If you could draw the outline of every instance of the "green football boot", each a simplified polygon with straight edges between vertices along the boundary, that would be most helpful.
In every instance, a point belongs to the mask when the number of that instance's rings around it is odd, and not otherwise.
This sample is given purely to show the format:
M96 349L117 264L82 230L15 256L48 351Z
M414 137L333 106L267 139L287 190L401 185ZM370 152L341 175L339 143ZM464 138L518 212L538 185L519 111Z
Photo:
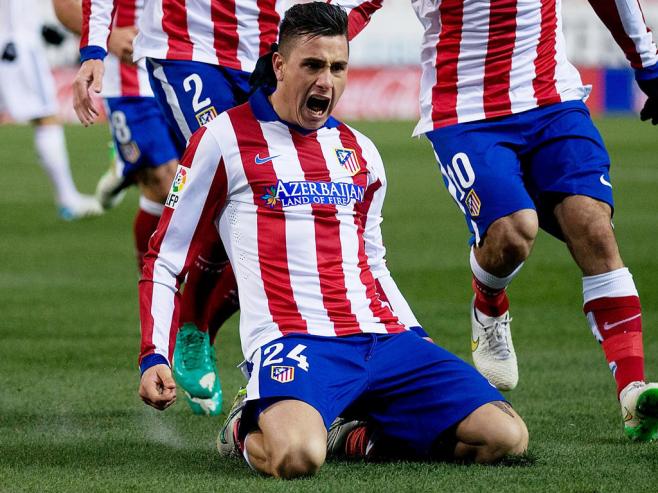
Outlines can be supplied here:
M631 440L641 442L649 442L658 438L658 384L654 383L646 383L638 381L629 384L624 388L620 394L620 399L625 433Z
M193 323L187 323L180 328L177 335L173 359L173 374L177 383L191 398L217 400L219 409L217 413L221 412L221 388L219 376L216 366L216 361L214 351L209 341L209 337L207 333L199 330Z
M185 390L184 393L188 404L195 415L200 415L215 416L221 414L222 408L222 394L221 387L218 386L218 391L214 393L212 397L208 399L193 397Z

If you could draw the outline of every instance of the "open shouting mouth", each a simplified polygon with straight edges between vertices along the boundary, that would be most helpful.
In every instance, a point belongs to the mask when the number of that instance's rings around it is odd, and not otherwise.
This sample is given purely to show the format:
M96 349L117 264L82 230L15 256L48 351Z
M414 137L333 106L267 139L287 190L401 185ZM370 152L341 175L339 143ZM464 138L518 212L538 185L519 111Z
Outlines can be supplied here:
M321 116L325 114L329 107L330 102L330 98L326 96L318 95L312 95L308 97L306 103L306 107L316 116Z

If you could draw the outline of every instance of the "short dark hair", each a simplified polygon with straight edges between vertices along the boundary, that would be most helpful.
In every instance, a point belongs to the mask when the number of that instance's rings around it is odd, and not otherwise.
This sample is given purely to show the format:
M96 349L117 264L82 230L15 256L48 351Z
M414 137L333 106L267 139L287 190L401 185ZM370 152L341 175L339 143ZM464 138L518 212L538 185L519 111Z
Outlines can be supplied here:
M279 30L279 51L285 54L290 44L295 38L307 36L311 37L326 36L348 36L348 20L346 12L342 7L318 1L294 5L286 11Z
M279 43L272 44L271 51L260 57L249 79L252 94L260 87L268 87L270 91L275 88L277 83L272 64L273 53L277 51L285 54L296 38L307 36L313 37L324 36L345 36L347 42L348 34L348 24L347 15L342 7L317 1L309 3L297 4L287 10L281 23L279 33Z

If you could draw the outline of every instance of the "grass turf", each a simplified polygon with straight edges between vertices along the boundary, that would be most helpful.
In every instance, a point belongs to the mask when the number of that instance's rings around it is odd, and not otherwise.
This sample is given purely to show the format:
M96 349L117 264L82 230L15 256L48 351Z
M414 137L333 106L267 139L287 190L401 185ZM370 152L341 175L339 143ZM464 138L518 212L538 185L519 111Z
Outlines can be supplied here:
M580 275L561 242L541 233L530 260L510 289L521 378L519 387L507 396L527 422L531 436L531 459L499 466L401 463L387 464L329 462L316 478L285 482L255 476L241 461L219 460L213 446L222 418L194 418L182 399L164 414L143 406L137 395L138 375L136 363L139 335L131 225L137 198L134 189L120 207L100 218L67 224L57 220L47 179L37 164L29 127L0 126L0 162L2 166L0 273L0 491L229 491L570 491L607 492L656 491L655 474L658 470L658 444L631 444L623 437L612 377L581 313ZM470 297L467 238L463 220L442 185L427 141L410 139L411 123L365 123L356 126L376 141L386 162L390 186L383 227L390 269L423 324L438 343L469 360L468 304ZM654 243L658 230L658 169L655 128L622 118L598 122L611 152L617 207L615 219L620 246L643 297L648 376L657 376L658 266ZM85 129L78 126L66 128L75 177L82 190L92 190L107 161L107 130L103 125ZM235 365L240 359L236 317L220 331L219 358L226 411L242 379Z

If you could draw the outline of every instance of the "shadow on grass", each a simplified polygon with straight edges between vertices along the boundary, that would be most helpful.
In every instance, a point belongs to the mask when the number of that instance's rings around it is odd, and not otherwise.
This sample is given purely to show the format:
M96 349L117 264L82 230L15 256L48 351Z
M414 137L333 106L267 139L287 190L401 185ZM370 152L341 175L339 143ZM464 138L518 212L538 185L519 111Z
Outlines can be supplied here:
M189 475L221 474L224 478L240 479L244 477L248 470L241 460L220 459L215 450L205 450L173 448L158 444L145 444L128 438L124 441L114 440L109 443L83 443L72 445L41 443L6 447L0 457L0 465L18 469L30 467L72 469L82 471L95 471L105 468L113 469L120 468L139 470L148 470L150 474L168 475L173 471Z
M539 461L536 455L531 450L522 456L509 456L494 464L479 465L482 467L497 468L531 467L536 465ZM383 460L378 460L367 463L378 464L398 464L424 466L435 466L439 464L443 466L454 467L471 467L473 463L465 463L445 461L420 460L416 461L394 460L389 461ZM356 463L365 463L364 461L340 459L328 458L327 462L335 465L342 466L352 465Z

